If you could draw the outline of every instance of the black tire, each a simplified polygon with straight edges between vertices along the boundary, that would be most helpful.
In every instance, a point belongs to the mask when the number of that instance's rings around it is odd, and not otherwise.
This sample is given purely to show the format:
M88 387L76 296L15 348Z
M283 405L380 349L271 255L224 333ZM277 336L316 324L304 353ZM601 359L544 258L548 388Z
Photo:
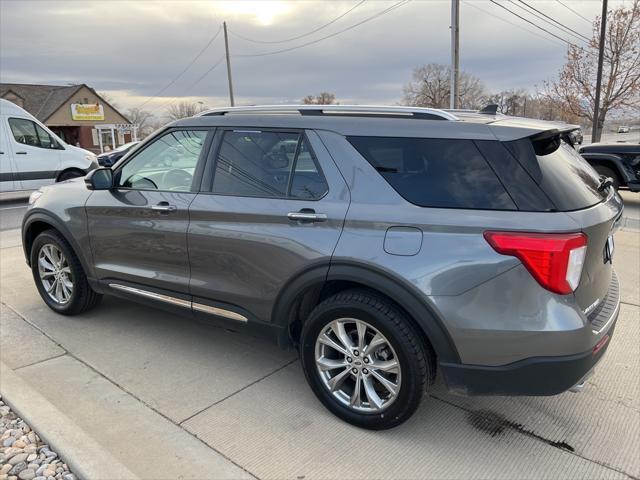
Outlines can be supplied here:
M621 185L620 178L617 172L609 167L604 166L600 165L597 165L593 168L601 175L612 178L613 182L612 187L617 191Z
M349 423L362 428L377 430L389 429L406 421L417 409L430 383L435 375L435 366L434 357L429 345L425 345L407 318L392 303L374 293L363 290L348 290L327 298L314 309L304 324L301 332L300 355L306 378L311 388L320 401L334 414ZM339 318L353 318L364 321L377 330L387 339L395 353L401 369L401 377L400 388L394 401L390 403L386 409L376 412L360 412L340 402L330 391L323 381L316 365L316 341L319 335L328 328L329 323Z
M75 315L86 311L96 306L103 297L90 287L85 273L77 256L67 241L55 230L51 229L40 233L33 242L30 253L30 260L33 277L39 293L46 304L56 312L65 315ZM73 284L73 289L68 301L63 304L57 303L48 294L39 273L38 258L41 249L48 244L57 247L65 256L70 270L70 274Z
M75 178L82 177L86 174L80 170L72 169L70 170L66 170L62 172L59 176L56 182L60 182Z

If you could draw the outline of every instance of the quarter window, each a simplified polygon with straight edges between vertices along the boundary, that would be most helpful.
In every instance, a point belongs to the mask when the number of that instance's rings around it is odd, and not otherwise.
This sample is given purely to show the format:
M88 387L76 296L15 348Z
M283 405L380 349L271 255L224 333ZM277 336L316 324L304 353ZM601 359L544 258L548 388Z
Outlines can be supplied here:
M201 130L176 130L165 134L155 140L124 165L118 173L118 185L123 188L187 192L191 190L194 172L207 136L207 131Z
M8 120L11 131L14 138L18 143L39 148L52 149L59 149L61 148L57 141L44 129L39 125L32 121L26 119L16 118L11 118Z
M430 207L500 210L515 210L516 206L487 162L471 140L380 137L348 137L348 140L357 150L404 199L419 206Z
M323 176L316 164L306 140L301 133L245 130L225 131L216 161L213 187L213 192L217 194L282 198L287 197L313 199L322 197L328 188Z

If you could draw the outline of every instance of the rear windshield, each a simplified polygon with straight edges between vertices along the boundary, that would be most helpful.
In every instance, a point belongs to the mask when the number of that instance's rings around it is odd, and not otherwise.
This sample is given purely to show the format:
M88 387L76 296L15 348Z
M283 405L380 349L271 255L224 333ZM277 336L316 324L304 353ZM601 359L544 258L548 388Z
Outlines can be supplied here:
M346 138L357 150L386 180L404 199L418 206L429 207L500 210L516 210L516 206L496 175L472 140L350 136Z
M599 175L574 149L563 141L557 149L551 153L544 155L536 155L531 139L522 139L517 141L505 143L507 147L551 201L559 211L569 211L587 208L601 202L607 195L606 190L602 192L598 191L600 183Z

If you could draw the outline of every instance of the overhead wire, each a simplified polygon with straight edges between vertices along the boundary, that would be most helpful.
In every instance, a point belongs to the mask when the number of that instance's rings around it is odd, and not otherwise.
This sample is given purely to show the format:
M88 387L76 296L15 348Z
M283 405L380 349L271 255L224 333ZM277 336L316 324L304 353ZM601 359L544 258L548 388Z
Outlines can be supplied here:
M587 22L591 25L593 24L593 20L590 20L585 17L575 10L570 7L560 0L556 0L559 4L563 6L570 11L579 17Z
M292 37L286 39L278 40L258 40L247 37L238 33L231 29L228 29L229 33L237 37L249 42L263 44L272 44L285 43L291 41L300 39L313 34L331 25L337 21L344 17L363 4L367 0L362 0L341 14L330 21L318 27L303 34Z
M501 16L495 14L479 7L473 1L463 0L465 5L469 6L478 10L497 19L501 20L506 23L521 29L530 33L533 35L557 45L565 45L547 36L545 36L525 27L525 26L508 20Z
M578 38L589 43L590 39L582 34L551 17L523 0L516 0L521 4L529 9L530 13L540 19L544 21L548 24L562 30L566 33L576 38ZM515 4L515 0L509 0L510 2ZM524 7L519 7L522 8L527 11Z
M268 56L291 51L306 47L336 36L377 18L405 5L412 0L402 0L377 13L343 29L315 40L304 43L303 44L273 51L253 54L235 54L236 57L257 57Z
M571 46L573 46L585 52L584 48L583 48L568 40L550 31L515 12L509 9L505 6L499 2L495 0L488 0L492 3L496 5L524 21L532 25L538 29L543 31L561 41Z
M204 53L215 40L223 29L221 25L216 32L205 45L187 65L181 72L177 75L167 84L159 90L153 95L149 97L136 108L141 108L147 104L152 100L162 94L190 69L195 63Z

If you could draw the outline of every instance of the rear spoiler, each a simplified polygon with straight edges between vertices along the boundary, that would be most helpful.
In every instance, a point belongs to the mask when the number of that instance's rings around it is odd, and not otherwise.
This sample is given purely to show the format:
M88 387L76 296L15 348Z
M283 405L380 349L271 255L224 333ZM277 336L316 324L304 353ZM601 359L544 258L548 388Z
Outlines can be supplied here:
M542 156L552 153L559 148L563 140L573 147L574 145L570 133L581 128L580 126L568 124L566 126L562 126L540 132L529 137L533 145L536 154Z

